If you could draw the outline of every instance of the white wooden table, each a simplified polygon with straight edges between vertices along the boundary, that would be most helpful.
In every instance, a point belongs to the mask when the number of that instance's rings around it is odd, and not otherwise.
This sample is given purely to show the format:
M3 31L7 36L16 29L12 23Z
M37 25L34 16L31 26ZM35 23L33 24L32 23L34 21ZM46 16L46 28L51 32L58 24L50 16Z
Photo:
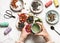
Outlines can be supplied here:
M12 19L6 19L2 16L4 15L6 10L10 10L10 7L9 7L11 0L0 0L0 22L7 21L5 22L9 22L9 26L12 27L12 30L8 35L4 36L4 34L3 34L5 29L7 28L0 28L0 43L15 43L16 40L18 40L20 33L16 28L17 27L15 27L18 16L17 14L19 13L14 13L13 11L13 15L17 16L16 17L16 19L10 18ZM55 8L54 3L49 7L47 8L45 8L45 3L50 0L40 0L42 1L44 5L43 6L43 12L38 15L38 17L40 17L41 18L46 29L50 35L52 39L55 43L60 43L60 37L56 32L51 30L50 27L50 25L46 23L45 18L45 14L46 16L47 11L52 10L56 10L59 14L60 16L60 6L57 8ZM30 11L25 10L28 9L29 9L29 5L32 0L25 0L23 1L27 3L25 6L26 9L25 9L21 12L25 12L28 13ZM55 25L54 26L56 30L60 33L60 20L59 18L59 22ZM60 2L59 3L60 5ZM9 42L6 42L7 41ZM60 1L60 0L59 0L59 1Z

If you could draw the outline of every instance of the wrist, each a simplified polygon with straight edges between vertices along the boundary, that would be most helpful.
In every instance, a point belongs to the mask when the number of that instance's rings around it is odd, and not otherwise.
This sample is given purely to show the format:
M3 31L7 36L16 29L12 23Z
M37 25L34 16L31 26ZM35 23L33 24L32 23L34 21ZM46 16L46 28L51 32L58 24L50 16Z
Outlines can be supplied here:
M52 37L47 37L47 43L54 43L51 38Z
M24 38L22 36L19 40L20 42L24 42Z
M21 34L20 39L19 40L23 42L24 42L25 38L26 40L27 35Z
M51 37L48 35L47 34L44 38L46 42L47 42L51 41Z
M16 43L25 43L21 41L20 41L16 41Z
M53 41L49 41L46 43L55 43Z

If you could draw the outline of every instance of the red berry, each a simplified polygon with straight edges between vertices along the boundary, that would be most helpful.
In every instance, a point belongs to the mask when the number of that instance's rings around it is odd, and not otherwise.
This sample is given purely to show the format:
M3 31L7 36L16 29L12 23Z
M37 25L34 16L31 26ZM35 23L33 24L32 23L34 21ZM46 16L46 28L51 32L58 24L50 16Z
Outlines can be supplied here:
M31 32L31 25L29 24L28 25L27 24L25 28L27 32Z
M25 22L27 18L26 14L24 13L23 13L19 15L18 14L20 22Z

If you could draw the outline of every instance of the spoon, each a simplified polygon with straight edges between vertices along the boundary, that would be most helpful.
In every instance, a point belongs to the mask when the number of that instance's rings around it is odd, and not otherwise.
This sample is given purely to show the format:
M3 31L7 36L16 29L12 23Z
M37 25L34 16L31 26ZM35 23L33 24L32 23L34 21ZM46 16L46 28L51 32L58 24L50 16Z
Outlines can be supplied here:
M59 36L60 34L60 33L55 30L54 26L49 27L52 29L50 30L54 30Z

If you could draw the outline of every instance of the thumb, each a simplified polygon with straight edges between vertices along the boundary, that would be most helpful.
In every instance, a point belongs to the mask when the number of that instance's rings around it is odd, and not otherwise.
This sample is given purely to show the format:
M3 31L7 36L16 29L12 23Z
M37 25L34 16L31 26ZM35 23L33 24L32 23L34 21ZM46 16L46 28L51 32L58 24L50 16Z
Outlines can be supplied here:
M44 24L40 22L35 22L39 25L42 26Z

